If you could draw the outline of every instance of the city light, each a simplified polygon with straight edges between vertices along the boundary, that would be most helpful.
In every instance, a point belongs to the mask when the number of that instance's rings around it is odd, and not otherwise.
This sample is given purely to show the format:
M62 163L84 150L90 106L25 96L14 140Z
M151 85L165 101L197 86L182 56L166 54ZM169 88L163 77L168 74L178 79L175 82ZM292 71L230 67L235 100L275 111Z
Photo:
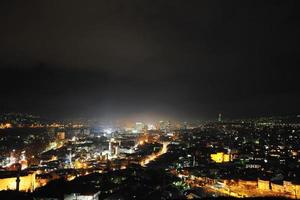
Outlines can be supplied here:
M0 6L0 86L0 200L82 200L115 199L122 200L224 199L246 198L265 199L300 199L300 89L299 85L300 53L300 0L281 1L227 1L221 0L175 1L111 0L87 1L18 1L1 1Z

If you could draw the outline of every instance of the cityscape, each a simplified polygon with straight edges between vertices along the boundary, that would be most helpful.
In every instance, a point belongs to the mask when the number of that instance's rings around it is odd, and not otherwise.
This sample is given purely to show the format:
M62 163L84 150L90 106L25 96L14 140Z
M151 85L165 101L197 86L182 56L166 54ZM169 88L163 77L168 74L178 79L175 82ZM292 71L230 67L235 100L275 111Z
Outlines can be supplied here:
M223 120L222 114L217 115L215 121L199 122L185 122L157 121L152 124L141 122L134 122L125 126L118 124L108 126L101 123L97 125L91 121L78 123L42 121L39 117L15 113L10 113L1 116L1 154L0 161L1 167L0 190L6 190L28 192L24 197L38 199L104 199L185 199L219 197L282 197L296 199L300 196L300 139L300 115L279 117L272 117L238 120Z
M123 0L0 0L0 200L125 200L236 199L240 198L260 200L265 199L275 200L300 199L300 96L299 77L300 55L300 0L285 0Z

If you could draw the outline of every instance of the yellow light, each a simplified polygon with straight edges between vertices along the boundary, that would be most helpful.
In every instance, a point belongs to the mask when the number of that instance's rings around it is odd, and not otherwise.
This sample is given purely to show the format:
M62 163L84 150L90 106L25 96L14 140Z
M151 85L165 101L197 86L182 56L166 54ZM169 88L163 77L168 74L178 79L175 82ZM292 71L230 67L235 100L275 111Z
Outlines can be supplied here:
M217 163L227 162L231 161L230 156L230 154L224 154L223 152L219 152L215 154L211 154L211 159Z

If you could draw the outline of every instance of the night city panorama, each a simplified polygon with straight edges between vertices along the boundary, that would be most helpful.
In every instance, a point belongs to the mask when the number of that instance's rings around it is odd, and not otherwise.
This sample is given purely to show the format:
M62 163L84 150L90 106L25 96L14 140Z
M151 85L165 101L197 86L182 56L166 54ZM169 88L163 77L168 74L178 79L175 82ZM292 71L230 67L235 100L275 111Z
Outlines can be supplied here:
M132 0L89 0L85 1L71 0L0 0L0 7L0 182L0 199L44 200L112 200L231 199L239 198L260 199L300 199L300 108L299 69L300 1L294 0Z

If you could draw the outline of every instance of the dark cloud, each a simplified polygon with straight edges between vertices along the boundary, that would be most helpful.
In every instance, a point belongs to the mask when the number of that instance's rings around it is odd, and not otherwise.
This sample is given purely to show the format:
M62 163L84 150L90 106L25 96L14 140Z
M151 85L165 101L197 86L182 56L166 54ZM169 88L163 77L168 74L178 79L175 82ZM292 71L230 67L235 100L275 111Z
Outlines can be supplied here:
M21 111L61 117L72 116L100 116L117 117L142 113L155 113L181 118L211 118L221 112L230 117L293 113L300 112L298 102L299 98L297 67L299 63L299 5L297 1L160 1L156 0L148 1L127 1L113 0L84 2L80 1L13 1L0 1L0 49L1 81L2 89L0 102L2 111Z

